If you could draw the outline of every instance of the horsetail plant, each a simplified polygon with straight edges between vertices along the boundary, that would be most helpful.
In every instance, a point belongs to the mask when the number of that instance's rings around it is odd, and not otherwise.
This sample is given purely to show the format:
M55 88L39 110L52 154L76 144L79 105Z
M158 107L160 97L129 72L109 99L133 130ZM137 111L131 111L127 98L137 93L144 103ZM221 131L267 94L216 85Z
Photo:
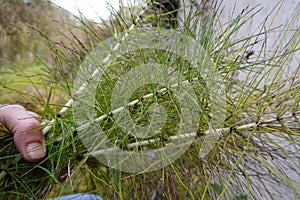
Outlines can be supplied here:
M43 130L46 140L48 155L41 163L30 164L20 159L9 139L9 134L4 130L0 137L7 142L0 148L0 159L6 161L2 164L0 198L32 199L45 198L64 194L77 192L98 194L105 198L122 199L277 199L283 194L288 198L299 198L300 185L298 180L292 177L299 177L299 157L296 153L299 149L299 65L295 66L293 74L287 76L285 66L292 65L289 61L299 53L299 30L291 29L299 16L299 3L273 54L264 49L270 35L276 30L262 22L261 31L249 36L234 38L235 34L259 12L259 7L246 8L234 19L224 25L219 25L220 5L216 2L193 3L188 7L184 5L184 21L178 20L178 28L176 32L192 38L193 44L176 46L176 42L186 42L184 37L180 37L175 33L168 36L161 27L170 21L169 29L177 23L167 17L181 10L166 10L168 1L165 1L148 1L136 17L132 17L136 12L134 7L122 10L114 16L120 24L114 28L107 26L116 35L110 40L105 40L100 47L95 47L92 52L86 52L86 58L80 67L74 65L74 71L79 75L74 79L57 81L56 85L72 97L63 105L44 103L45 107L59 108L57 116L53 111L41 112L43 118L51 118ZM217 133L215 140L208 149L204 149L206 140L212 133ZM79 27L90 35L94 35L93 30L86 26ZM63 61L66 57L55 47L51 47ZM72 94L66 85L72 85L79 89ZM148 42L163 48L144 48ZM52 80L56 76L38 74L47 80ZM141 158L126 166L122 165L132 158ZM220 117L223 123L221 127L213 127ZM252 48L258 44L263 46L258 52ZM120 32L124 26L126 31L122 36ZM149 37L154 26L157 31ZM139 153L145 153L140 157L132 157ZM274 9L274 20L279 9L280 4L278 10ZM165 39L165 43L161 42L161 35ZM125 124L136 124L133 128ZM160 149L166 149L161 153L156 153ZM184 49L184 56L178 54ZM180 149L172 152L174 146ZM198 64L203 71L196 69ZM142 166L146 159L148 165ZM218 108L215 114L214 105ZM90 148L85 144L93 144ZM128 21L134 22L127 26ZM152 80L145 84L146 79ZM221 83L225 87L218 87Z

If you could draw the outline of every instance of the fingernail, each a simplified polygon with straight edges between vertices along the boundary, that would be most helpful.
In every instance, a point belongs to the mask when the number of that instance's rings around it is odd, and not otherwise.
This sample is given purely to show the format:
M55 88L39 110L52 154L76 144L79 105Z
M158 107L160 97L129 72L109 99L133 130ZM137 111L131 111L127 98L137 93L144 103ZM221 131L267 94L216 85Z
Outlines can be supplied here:
M27 156L31 159L36 159L43 158L45 155L45 149L41 143L39 143L35 142L37 143L32 143L28 144L26 148L26 152Z

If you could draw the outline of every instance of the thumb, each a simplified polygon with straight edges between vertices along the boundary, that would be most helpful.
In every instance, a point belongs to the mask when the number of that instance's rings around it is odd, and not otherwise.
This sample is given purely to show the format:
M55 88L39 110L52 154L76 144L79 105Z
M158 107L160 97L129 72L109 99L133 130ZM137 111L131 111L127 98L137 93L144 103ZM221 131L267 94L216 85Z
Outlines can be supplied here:
M46 152L42 130L40 129L40 125L39 121L34 117L38 116L34 113L27 111L24 107L17 105L9 105L11 106L0 107L0 122L5 126L14 134L14 139L16 147L22 155L24 159L30 162L34 162L42 159L46 154Z

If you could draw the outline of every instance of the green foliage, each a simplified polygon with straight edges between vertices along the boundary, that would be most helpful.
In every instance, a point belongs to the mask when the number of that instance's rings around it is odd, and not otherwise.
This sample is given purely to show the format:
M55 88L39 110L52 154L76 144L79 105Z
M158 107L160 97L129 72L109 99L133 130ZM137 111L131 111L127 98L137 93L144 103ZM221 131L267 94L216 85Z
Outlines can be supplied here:
M299 53L299 30L293 31L287 28L286 32L290 32L294 35L288 40L283 36L278 45L278 51L265 57L263 48L253 55L249 50L254 45L252 41L257 35L234 39L234 34L257 12L257 8L247 9L223 27L218 27L218 4L210 3L211 13L204 17L202 13L207 13L207 6L200 5L201 11L187 13L187 20L178 31L187 34L206 49L214 62L218 73L225 84L226 96L221 98L226 98L226 118L224 126L220 130L221 136L208 155L204 159L199 158L199 151L208 132L212 101L207 93L207 87L200 74L192 69L192 64L182 58L178 58L169 52L147 49L140 50L123 55L113 63L105 65L73 36L65 38L75 45L78 51L72 51L77 60L69 58L65 52L51 40L42 29L31 35L44 43L56 57L55 68L44 63L43 68L34 75L23 72L24 76L37 91L44 90L46 95L26 94L11 86L6 78L0 78L1 91L15 91L40 106L34 109L49 123L54 125L45 133L48 156L39 163L27 163L20 159L13 145L12 136L1 126L0 167L0 198L9 199L38 199L75 192L96 193L107 199L229 199L237 200L246 199L257 199L263 190L270 191L257 183L266 177L270 182L280 183L292 190L295 200L300 187L298 182L289 178L280 163L285 159L288 169L296 172L300 169L298 151L299 147L299 101L300 97L299 66L295 66L295 73L288 77L284 76L290 59ZM76 98L75 91L71 91L77 75L84 80L91 76L89 70L77 64L82 60L82 56L107 70L105 75L95 81L89 80L97 89L96 101L92 106L96 111L97 117L103 117L98 121L93 121L90 125L103 127L104 133L117 147L135 152L170 145L178 124L180 112L176 103L176 96L168 90L158 93L165 86L157 84L147 84L137 89L130 100L142 99L137 103L128 107L132 121L140 125L149 124L149 115L147 111L153 102L158 102L166 107L168 119L161 133L143 140L155 139L146 146L139 146L129 149L128 145L141 140L140 138L129 137L115 122L111 114L111 103L112 91L119 76L140 65L151 61L172 66L179 71L183 71L185 76L189 80L196 78L192 84L201 107L201 112L196 139L184 154L172 164L160 170L144 173L126 173L107 167L94 158L82 143L81 136L89 133L89 128L79 132L77 128L85 124L75 124L75 115L85 116L84 106L80 112L74 112L73 107L64 113L58 112L70 98ZM170 23L170 27L175 25L163 17L165 13L154 12L158 5L150 2L145 8L135 7L130 9L131 15L114 14L115 20L118 25L111 27L107 24L108 32L117 34L122 30L130 32L133 28L152 25L156 27ZM96 43L103 40L82 16L81 26L75 27L87 34L93 48ZM264 29L258 34L267 37L275 30ZM153 98L145 99L140 97L154 92ZM246 73L246 78L242 80L238 77L238 73ZM35 82L36 78L43 80L44 87ZM59 94L63 97L59 100L51 99ZM196 24L201 20L201 28ZM294 16L297 17L299 12L295 12ZM83 93L88 94L90 90Z

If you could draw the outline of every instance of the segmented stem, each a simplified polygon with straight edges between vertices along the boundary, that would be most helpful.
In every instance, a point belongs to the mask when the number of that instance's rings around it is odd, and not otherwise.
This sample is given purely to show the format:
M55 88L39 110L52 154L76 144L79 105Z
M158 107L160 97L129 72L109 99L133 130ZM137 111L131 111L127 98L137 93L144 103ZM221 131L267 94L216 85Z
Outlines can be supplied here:
M142 6L142 10L139 14L133 21L132 25L130 26L128 30L116 45L114 46L113 51L117 51L119 48L123 40L124 41L128 36L130 31L134 29L139 22L139 19L140 21L142 15L147 11L150 5L151 1L149 0ZM72 98L68 100L68 101L58 113L57 116L61 116L69 110L72 105L74 101L74 98ZM55 123L57 118L53 118L43 129L42 131L44 135L52 128ZM85 90L88 85L88 81L85 81L75 93L75 96L80 94ZM104 58L103 62L104 64L108 62L110 60L111 56L111 54L109 54ZM6 176L7 172L3 170L0 174L0 180ZM17 156L13 162L10 164L14 164L21 160L21 156ZM99 71L98 67L93 73L91 78L92 78L98 75Z
M148 1L142 6L142 10L139 14L133 21L132 25L130 26L128 30L120 40L113 48L112 50L116 52L119 48L121 44L128 36L130 31L134 29L138 23L141 18L142 15L146 12L149 7L150 3L150 1ZM74 98L71 98L63 107L58 113L59 116L63 115L63 114L69 110L72 105L74 101ZM53 118L44 128L42 131L44 135L45 134L52 128L56 121L56 118ZM85 81L75 93L74 97L84 92L89 83L89 81ZM104 59L102 64L106 64L110 59L112 55L112 54L109 53ZM99 74L99 68L96 68L91 77L92 78L93 78Z

